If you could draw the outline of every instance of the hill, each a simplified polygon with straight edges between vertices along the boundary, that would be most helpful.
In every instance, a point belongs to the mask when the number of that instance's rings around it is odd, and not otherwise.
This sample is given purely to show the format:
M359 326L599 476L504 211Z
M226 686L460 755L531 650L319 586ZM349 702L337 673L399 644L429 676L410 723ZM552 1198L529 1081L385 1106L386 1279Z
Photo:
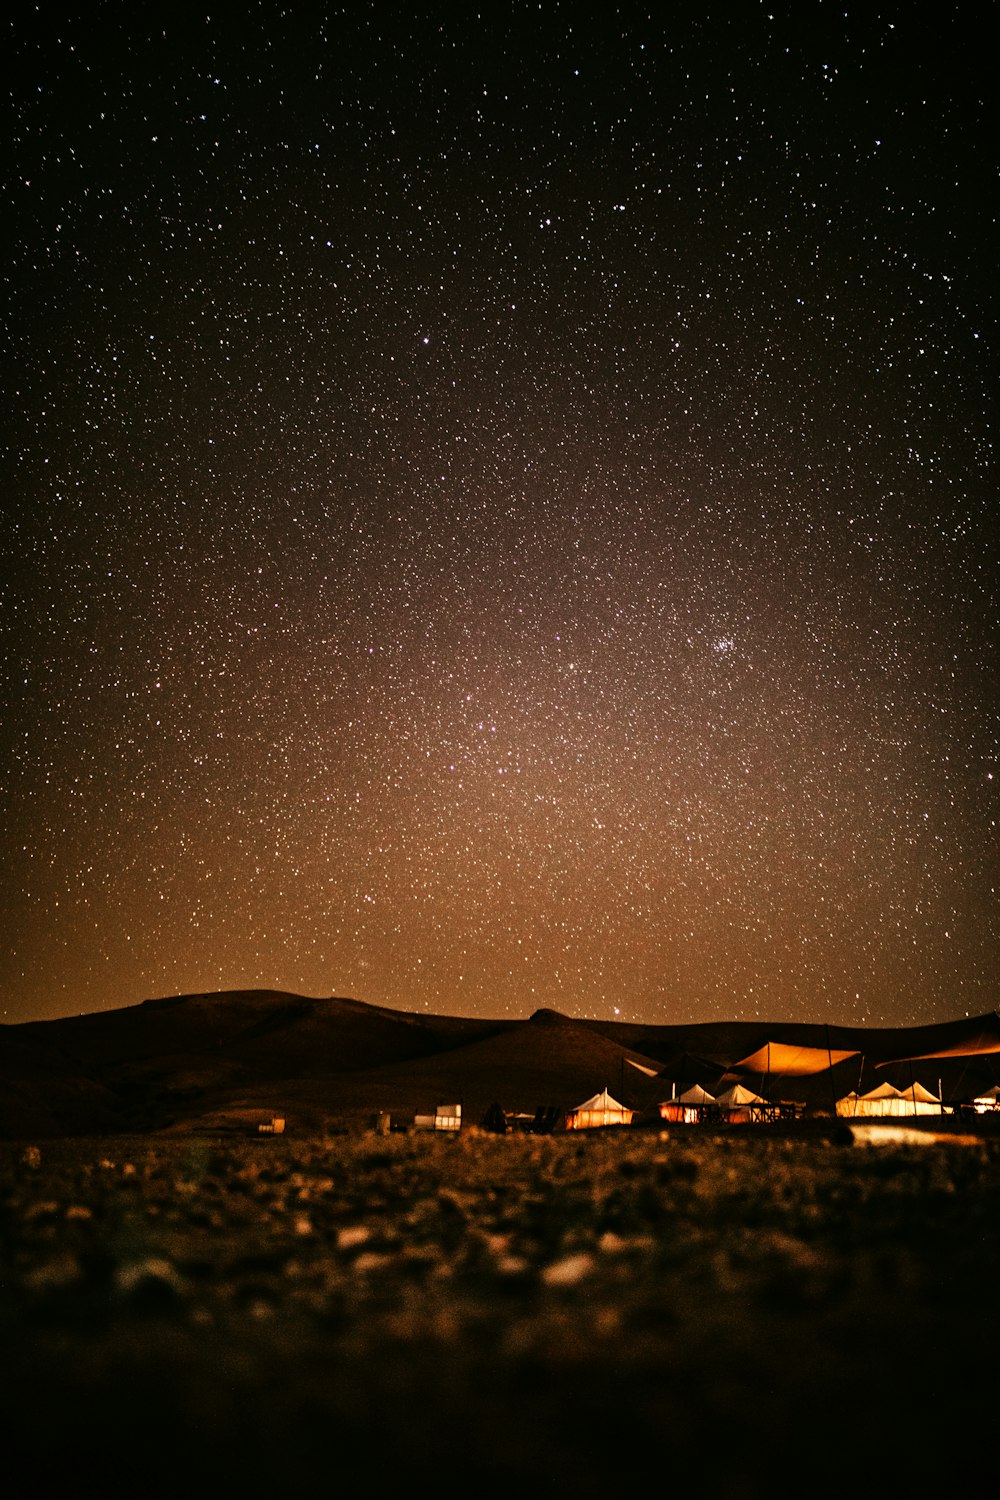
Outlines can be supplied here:
M532 1113L539 1104L566 1109L606 1087L636 1108L654 1108L680 1058L692 1055L723 1071L770 1043L851 1051L859 1060L840 1064L842 1075L884 1077L878 1070L891 1060L934 1055L923 1067L936 1075L968 1066L962 1049L980 1053L978 1067L994 1071L1000 1051L1000 1021L995 1014L931 1026L872 1029L791 1023L727 1022L657 1026L575 1019L544 1009L523 1020L486 1020L417 1014L341 997L309 997L271 989L167 997L112 1011L0 1028L0 1135L10 1138L185 1128L216 1121L233 1111L279 1112L304 1128L356 1127L383 1110L401 1122L442 1102L462 1102L466 1121L477 1122L494 1101L507 1110ZM829 1078L823 1087L797 1080L790 1096L826 1104L830 1090Z

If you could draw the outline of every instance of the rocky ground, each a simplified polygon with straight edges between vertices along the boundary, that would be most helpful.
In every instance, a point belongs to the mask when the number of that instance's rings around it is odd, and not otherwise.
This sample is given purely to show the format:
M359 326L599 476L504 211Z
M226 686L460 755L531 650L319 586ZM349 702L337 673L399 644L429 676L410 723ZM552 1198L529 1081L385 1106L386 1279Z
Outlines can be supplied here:
M911 1494L991 1483L996 1471L999 1142L863 1149L818 1138L783 1138L747 1131L711 1136L677 1130L550 1137L125 1138L0 1144L0 1321L3 1469L10 1495L50 1496L91 1479L105 1495L280 1494L292 1488L501 1497L533 1490L576 1497L719 1484L740 1497L866 1491L877 1478Z

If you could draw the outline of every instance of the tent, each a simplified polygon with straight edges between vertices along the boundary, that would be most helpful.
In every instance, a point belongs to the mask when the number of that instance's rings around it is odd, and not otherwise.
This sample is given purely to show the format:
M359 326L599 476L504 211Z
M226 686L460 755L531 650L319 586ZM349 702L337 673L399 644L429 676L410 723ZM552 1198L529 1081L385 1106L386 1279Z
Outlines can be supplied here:
M666 1121L677 1123L697 1123L701 1121L708 1110L715 1105L715 1098L698 1084L694 1084L677 1097L661 1102L658 1107L660 1117Z
M898 1090L888 1083L883 1083L863 1095L851 1093L837 1101L836 1108L839 1117L899 1117L942 1113L941 1100L920 1084L915 1082L902 1090Z
M718 1096L715 1102L717 1108L729 1124L743 1123L762 1118L765 1112L771 1108L766 1100L743 1085L738 1083L733 1085Z
M942 1102L939 1096L934 1094L918 1081L915 1081L908 1086L900 1090L900 1095L907 1105L914 1105L912 1113L933 1113L940 1114L942 1110Z
M678 1102L690 1106L709 1106L715 1104L715 1098L699 1085L695 1084L679 1096Z
M900 1092L890 1083L883 1083L862 1095L855 1091L838 1100L836 1104L837 1115L853 1117L857 1116L876 1117L901 1115L903 1111Z
M764 1105L767 1101L740 1083L733 1085L718 1096L715 1102L721 1109L741 1108L753 1105Z
M996 1085L975 1097L972 1102L972 1108L977 1113L985 1113L1000 1109L1000 1085Z
M615 1100L606 1089L567 1112L566 1125L567 1130L592 1128L613 1125L626 1125L631 1124L635 1111Z

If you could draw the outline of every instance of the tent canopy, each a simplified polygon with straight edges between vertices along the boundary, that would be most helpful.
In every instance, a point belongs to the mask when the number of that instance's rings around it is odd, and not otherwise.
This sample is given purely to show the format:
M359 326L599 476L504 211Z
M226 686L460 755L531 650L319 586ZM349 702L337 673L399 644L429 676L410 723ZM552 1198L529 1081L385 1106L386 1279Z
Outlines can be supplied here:
M1000 1016L993 1012L961 1024L962 1027L947 1025L953 1039L941 1046L882 1063L877 1066L890 1066L892 1062L910 1062L924 1060L973 1057L1000 1053Z
M768 1040L749 1056L734 1064L734 1068L747 1073L795 1077L812 1075L826 1070L832 1065L858 1055L858 1051L788 1044Z
M626 1056L624 1061L648 1077L653 1077L657 1076L659 1070L654 1067L650 1067L640 1063Z
M657 1076L661 1080L686 1086L697 1084L710 1087L716 1084L725 1070L723 1064L688 1052L684 1052L677 1055L662 1067Z

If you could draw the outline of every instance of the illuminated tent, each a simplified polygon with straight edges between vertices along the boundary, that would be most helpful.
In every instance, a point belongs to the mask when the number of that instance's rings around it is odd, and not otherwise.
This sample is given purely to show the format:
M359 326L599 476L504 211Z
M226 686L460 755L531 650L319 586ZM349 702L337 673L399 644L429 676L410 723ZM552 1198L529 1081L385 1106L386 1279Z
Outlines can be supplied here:
M788 1044L780 1042L768 1041L747 1057L733 1065L734 1069L746 1073L791 1077L809 1076L825 1071L833 1065L859 1055L857 1049L851 1050Z
M679 1096L678 1102L691 1106L706 1106L713 1105L716 1101L714 1097L699 1085L695 1084Z
M733 1085L718 1096L715 1102L718 1109L731 1124L748 1122L756 1118L761 1110L767 1107L767 1101L743 1085L738 1083Z
M631 1124L635 1111L615 1100L605 1088L601 1093L594 1096L568 1112L565 1125L568 1130L592 1128L613 1125L626 1125Z
M888 1083L881 1084L864 1095L852 1093L837 1101L836 1108L838 1116L895 1117L934 1114L942 1113L941 1100L916 1081L902 1090L898 1090Z
M738 1083L733 1085L718 1096L715 1102L721 1108L738 1108L753 1105L762 1105L766 1103L764 1099L743 1085Z
M901 1113L899 1093L891 1084L885 1083L863 1095L853 1091L835 1102L837 1115L850 1117L859 1116L887 1116Z
M993 1087L976 1096L971 1103L973 1108L978 1114L1000 1109L1000 1085L994 1085Z
M707 1110L715 1104L715 1098L697 1083L673 1099L661 1102L658 1107L662 1119L676 1123L696 1123L700 1121Z
M898 1092L905 1103L914 1105L913 1113L942 1113L941 1099L918 1081L913 1082Z

